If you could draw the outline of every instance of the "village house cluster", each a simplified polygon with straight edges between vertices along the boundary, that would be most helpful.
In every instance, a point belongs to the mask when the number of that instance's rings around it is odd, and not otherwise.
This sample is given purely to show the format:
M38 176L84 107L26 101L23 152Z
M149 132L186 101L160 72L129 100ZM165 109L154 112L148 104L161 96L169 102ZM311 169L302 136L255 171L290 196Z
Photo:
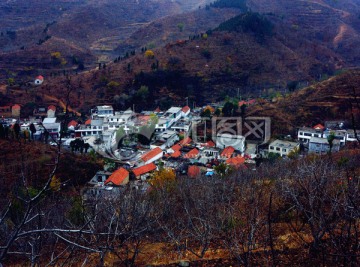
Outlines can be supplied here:
M195 126L204 120L200 116L200 110L191 110L189 106L181 107L172 107L165 111L159 109L137 113L130 109L123 111L115 111L111 105L98 106L91 110L91 116L83 123L73 120L67 124L66 138L62 138L64 148L70 149L71 142L77 139L81 139L88 144L98 153L114 162L112 169L108 164L92 178L84 189L84 195L88 197L110 196L115 192L122 190L123 186L129 184L143 190L149 189L148 179L152 173L162 168L171 168L179 176L183 175L193 179L201 175L212 176L216 171L216 166L223 165L234 170L239 169L253 169L258 158L268 158L271 154L286 158L295 155L307 153L323 154L338 151L349 142L357 141L354 130L343 121L329 121L310 127L298 127L297 138L272 139L264 144L252 144L246 141L245 137L240 135L222 135L218 133L212 136L212 140L205 138L199 141L194 135ZM44 118L40 120L20 121L20 105L0 107L0 114L7 114L7 120L3 117L1 123L11 125L15 122L19 122L22 130L28 130L32 122L35 126L37 131L33 135L33 139L42 140L45 131L53 141L59 140L63 124L57 120L56 115L57 109L54 105L34 110L34 114ZM240 101L238 105L252 105L256 102Z

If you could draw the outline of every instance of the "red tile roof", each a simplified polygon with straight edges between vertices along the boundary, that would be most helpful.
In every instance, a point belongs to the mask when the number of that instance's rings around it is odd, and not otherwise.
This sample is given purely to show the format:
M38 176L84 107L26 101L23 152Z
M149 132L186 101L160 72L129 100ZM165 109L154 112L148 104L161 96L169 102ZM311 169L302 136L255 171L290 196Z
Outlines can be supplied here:
M322 124L318 124L314 126L313 129L320 130L324 130L325 128Z
M243 105L252 105L256 103L256 100L254 99L246 101L240 101L238 102L238 106L241 107Z
M235 157L227 159L226 162L227 164L232 165L236 167L238 167L243 164L245 163L245 158L240 156L236 157Z
M157 167L156 166L154 163L149 163L151 164L147 164L137 168L133 169L133 172L137 178L139 176L155 170L156 170Z
M230 158L234 152L236 150L231 146L227 147L222 151L222 152L220 156L223 157Z
M176 144L170 148L174 151L179 151L181 148L182 147L178 144Z
M125 179L128 178L129 174L129 172L125 169L121 167L121 168L112 173L112 174L104 183L105 185L109 183L111 183L118 186L124 183Z
M91 125L91 119L87 119L89 120L85 121L85 125Z
M193 149L187 153L184 157L187 158L196 158L198 156L199 152L200 151L196 148Z
M56 107L54 105L50 105L48 108L48 110L51 110L56 111Z
M216 146L214 142L210 140L211 141L209 141L206 143L205 144L206 147L215 147Z
M151 118L151 116L147 115L141 115L137 117L137 123L141 124L142 125L148 124Z
M73 120L68 123L68 127L73 126L74 127L78 125L78 123L74 120Z
M188 169L188 173L187 171L188 177L192 178L196 178L196 177L200 176L201 171L199 166L191 165L193 166L189 166Z
M153 111L157 113L161 112L160 108L158 107Z
M171 157L176 158L180 157L181 156L181 152L178 150L176 151L170 155Z
M163 152L159 147L156 147L156 148L152 150L141 156L141 159L145 162L146 162L151 159Z
M190 109L190 107L188 106L186 106L182 108L182 112L187 113Z
M44 79L44 77L40 75L35 78L43 81Z
M17 104L16 103L13 107L12 105L12 109L21 109L21 106Z
M244 105L246 105L246 101L239 101L238 104L239 108L240 107Z
M179 145L183 146L191 143L192 141L193 140L189 137L187 137L185 138L178 143Z

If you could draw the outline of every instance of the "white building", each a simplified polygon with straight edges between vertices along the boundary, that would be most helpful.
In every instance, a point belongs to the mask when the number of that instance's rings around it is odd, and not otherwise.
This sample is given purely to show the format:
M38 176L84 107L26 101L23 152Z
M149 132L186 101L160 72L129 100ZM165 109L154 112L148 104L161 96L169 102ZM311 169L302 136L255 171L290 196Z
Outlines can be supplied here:
M298 150L300 148L300 144L296 142L287 141L279 140L275 140L269 144L269 150L268 148L269 153L274 153L278 154L283 157L284 156L288 156L290 152Z
M159 119L158 122L155 127L156 131L164 131L171 127L171 126L181 118L182 114L182 108L178 107L172 107L166 111Z
M176 122L171 126L171 130L172 130L179 132L183 132L188 133L190 131L192 123L188 120L180 119L182 120L180 120Z
M346 140L350 142L354 142L357 141L354 130L347 130L347 133ZM357 136L359 139L360 137L360 130L356 130Z
M79 137L90 136L102 136L103 130L103 121L104 120L100 119L93 120L95 119L91 120L89 124L82 125L76 129L75 130L75 136Z
M310 140L312 137L321 138L323 137L323 131L321 130L317 130L312 128L304 127L303 127L298 130L298 140L306 144L308 144Z
M139 162L141 165L145 165L156 161L162 158L163 156L163 150L158 147L155 148L142 155Z
M155 142L149 147L153 148L158 147L162 149L163 150L172 146L178 141L179 141L179 137L175 131L167 130L164 132L162 132L156 135L155 140Z
M347 132L346 130L328 130L328 129L324 131L323 138L327 139L330 135L334 135L335 136L335 140L339 140L341 146L345 145L346 142Z
M216 137L216 147L223 149L230 146L234 147L235 149L240 151L242 154L245 150L245 137L240 135L235 135L227 133L218 133Z
M323 138L312 137L310 140L309 145L309 153L324 154L325 154L330 151L330 146L328 140ZM340 147L340 141L335 139L333 142L332 151L339 151Z
M55 138L60 136L61 126L61 124L56 122L56 118L45 118L42 123L43 128L48 131L49 134Z
M34 81L34 84L37 85L41 85L44 81L44 77L40 75L36 77Z
M114 111L112 106L108 105L104 105L102 106L98 106L94 109L96 110L92 110L92 117L96 117L95 116L104 118L105 117L109 117L114 115Z

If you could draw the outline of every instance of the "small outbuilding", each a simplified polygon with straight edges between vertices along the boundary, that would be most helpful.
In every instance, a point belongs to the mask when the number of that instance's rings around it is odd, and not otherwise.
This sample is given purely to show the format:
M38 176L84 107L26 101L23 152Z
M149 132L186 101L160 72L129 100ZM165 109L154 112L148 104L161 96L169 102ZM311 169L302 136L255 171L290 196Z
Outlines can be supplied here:
M44 81L44 77L40 75L36 77L34 83L36 85L41 85Z

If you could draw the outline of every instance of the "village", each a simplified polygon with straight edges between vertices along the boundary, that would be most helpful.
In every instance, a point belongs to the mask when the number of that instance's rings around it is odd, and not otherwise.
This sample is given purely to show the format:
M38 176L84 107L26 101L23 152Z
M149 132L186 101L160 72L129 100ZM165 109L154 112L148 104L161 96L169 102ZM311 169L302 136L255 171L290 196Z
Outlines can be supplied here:
M34 110L34 117L21 119L21 105L16 105L0 107L1 123L4 132L10 132L5 128L12 129L15 124L19 124L21 138L27 138L43 142L69 150L75 153L86 153L91 150L107 160L103 170L99 170L94 177L88 177L89 181L83 192L84 198L110 197L127 185L146 191L151 186L148 182L154 172L164 169L171 169L177 177L184 176L190 178L195 178L201 176L223 175L238 170L255 170L262 160L272 160L280 157L286 159L312 153L320 155L338 151L348 143L356 141L356 137L360 132L355 132L345 120L333 121L326 121L322 124L298 128L296 137L286 136L281 139L269 138L265 140L263 130L259 126L254 128L256 137L261 133L262 138L256 140L249 138L249 133L244 134L238 131L237 127L242 124L241 119L236 117L226 118L213 116L213 118L204 117L202 111L209 109L210 114L215 111L210 105L192 110L189 106L179 107L173 106L164 112L159 109L137 113L130 109L123 111L115 111L111 105L97 106L91 110L89 118L82 123L73 119L65 125L56 118L62 112L52 105ZM256 105L255 99L247 101L239 101L239 109L244 105ZM222 124L217 124L217 119L221 119ZM270 118L266 118L270 124Z

